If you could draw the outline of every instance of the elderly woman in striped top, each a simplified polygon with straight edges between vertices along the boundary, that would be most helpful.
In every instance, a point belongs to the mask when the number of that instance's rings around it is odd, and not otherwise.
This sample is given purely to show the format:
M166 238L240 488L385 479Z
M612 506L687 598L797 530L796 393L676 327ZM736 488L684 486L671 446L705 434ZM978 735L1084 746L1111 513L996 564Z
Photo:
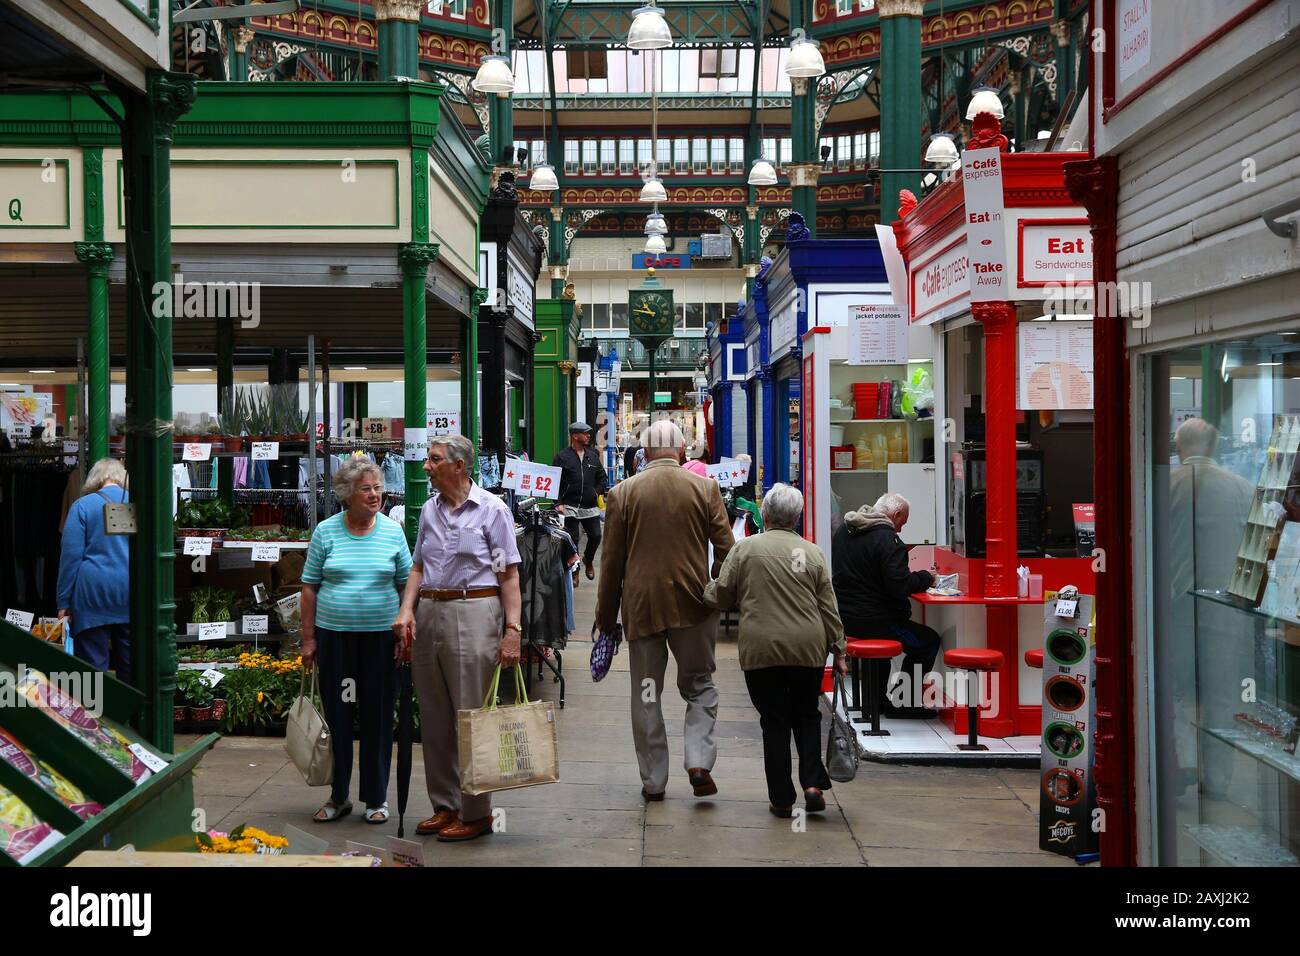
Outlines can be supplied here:
M301 621L304 665L320 667L320 692L325 718L331 730L334 770L331 798L313 816L316 822L332 822L351 812L349 797L353 756L352 733L354 713L358 711L360 731L360 798L366 806L365 821L380 825L389 819L387 795L392 749L392 723L396 689L396 663L406 648L403 629L397 625L401 591L412 569L411 555L401 526L379 513L385 485L381 470L371 461L355 458L343 464L333 479L334 492L346 508L318 525L312 537L302 575Z

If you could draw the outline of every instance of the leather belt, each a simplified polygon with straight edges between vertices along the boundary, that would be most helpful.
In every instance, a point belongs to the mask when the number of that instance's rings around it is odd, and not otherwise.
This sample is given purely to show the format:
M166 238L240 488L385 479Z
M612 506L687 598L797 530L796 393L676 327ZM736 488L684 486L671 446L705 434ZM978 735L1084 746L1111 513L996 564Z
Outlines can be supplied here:
M496 586L461 589L421 589L419 593L422 599L440 601L463 600L500 596L500 588Z

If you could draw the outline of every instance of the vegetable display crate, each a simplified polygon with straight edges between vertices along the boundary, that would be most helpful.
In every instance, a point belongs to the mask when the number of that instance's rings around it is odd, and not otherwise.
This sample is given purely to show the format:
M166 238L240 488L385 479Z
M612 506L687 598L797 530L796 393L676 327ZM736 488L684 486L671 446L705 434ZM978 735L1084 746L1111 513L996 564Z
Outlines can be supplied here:
M20 629L0 621L0 867L63 865L86 849L116 849L130 844L141 850L178 851L193 848L191 825L194 805L192 770L220 736L212 733L181 754L167 755L146 743L128 724L144 708L143 694Z

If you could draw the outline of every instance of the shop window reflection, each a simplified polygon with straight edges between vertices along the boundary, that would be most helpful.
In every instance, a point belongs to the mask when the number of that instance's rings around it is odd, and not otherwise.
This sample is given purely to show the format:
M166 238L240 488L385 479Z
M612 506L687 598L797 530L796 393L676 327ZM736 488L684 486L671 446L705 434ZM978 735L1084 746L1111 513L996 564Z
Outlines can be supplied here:
M1151 361L1152 654L1153 737L1156 753L1157 861L1166 865L1300 865L1295 818L1300 801L1300 759L1295 755L1296 717L1300 712L1300 480L1294 447L1300 443L1300 356L1274 333L1254 340L1159 355Z

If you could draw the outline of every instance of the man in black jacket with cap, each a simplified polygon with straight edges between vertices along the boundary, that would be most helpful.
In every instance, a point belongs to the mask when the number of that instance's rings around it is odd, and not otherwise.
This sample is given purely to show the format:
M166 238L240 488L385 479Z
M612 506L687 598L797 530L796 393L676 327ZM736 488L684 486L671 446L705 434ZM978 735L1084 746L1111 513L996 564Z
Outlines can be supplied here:
M559 493L559 506L565 517L565 527L577 548L580 544L580 530L585 530L587 537L583 560L588 580L594 579L594 561L601 539L601 517L597 499L608 490L608 479L598 453L589 447L595 433L590 425L580 420L570 424L570 446L560 451L551 464L562 469ZM576 587L578 579L575 566L574 581Z
M887 712L916 714L922 699L922 678L934 668L942 638L932 629L911 619L910 595L925 590L934 584L934 576L927 570L910 571L907 547L898 536L909 515L909 504L903 496L891 493L882 495L875 504L846 514L844 522L832 538L832 583L847 638L897 639L905 649L901 670L909 682L894 693L894 701L885 696L889 675L879 690Z

